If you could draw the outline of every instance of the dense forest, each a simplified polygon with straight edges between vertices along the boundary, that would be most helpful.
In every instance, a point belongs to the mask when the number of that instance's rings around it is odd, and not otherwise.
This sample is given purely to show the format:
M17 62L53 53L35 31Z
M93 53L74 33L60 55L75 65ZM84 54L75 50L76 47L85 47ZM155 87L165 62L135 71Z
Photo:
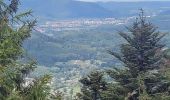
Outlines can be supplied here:
M158 30L157 27L147 20L143 10L141 8L139 15L133 23L133 24L126 27L127 31L126 32L120 31L116 32L127 42L120 45L120 52L116 52L108 49L108 53L119 60L122 64L121 68L114 67L108 70L98 70L92 71L88 76L82 77L79 81L81 84L81 91L75 95L65 100L170 100L170 68L169 70L170 58L168 54L169 49L165 49L166 45L160 42L161 40L168 33L163 33ZM29 38L37 22L32 15L32 11L27 11L22 13L18 13L19 0L0 0L0 100L64 100L64 93L56 91L50 86L51 82L52 76L48 75L40 76L30 80L29 77L30 73L35 70L37 66L37 62L31 58L23 49L23 42Z

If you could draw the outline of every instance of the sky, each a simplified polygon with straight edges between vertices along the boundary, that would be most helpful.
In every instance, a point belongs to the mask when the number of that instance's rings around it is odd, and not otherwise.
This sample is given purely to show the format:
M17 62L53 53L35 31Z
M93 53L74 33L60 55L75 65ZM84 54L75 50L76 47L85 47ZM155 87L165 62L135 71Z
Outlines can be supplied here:
M128 2L126 1L131 2L146 1L170 1L170 0L78 0L81 1L94 2L100 1L105 2L110 1L123 2Z

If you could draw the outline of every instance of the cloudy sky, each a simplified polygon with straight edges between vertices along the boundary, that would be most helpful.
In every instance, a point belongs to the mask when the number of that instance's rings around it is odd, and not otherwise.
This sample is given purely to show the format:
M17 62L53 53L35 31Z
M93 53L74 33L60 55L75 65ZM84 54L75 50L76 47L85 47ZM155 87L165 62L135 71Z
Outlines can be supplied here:
M170 0L78 0L81 1L85 1L92 2L101 1L105 2L110 1L117 1L121 2L126 1L134 2L143 1L170 1Z

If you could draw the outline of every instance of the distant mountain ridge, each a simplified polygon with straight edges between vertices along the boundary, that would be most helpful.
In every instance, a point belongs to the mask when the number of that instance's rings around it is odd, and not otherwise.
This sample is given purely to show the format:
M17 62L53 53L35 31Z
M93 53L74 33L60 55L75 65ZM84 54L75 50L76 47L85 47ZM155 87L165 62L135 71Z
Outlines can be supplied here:
M47 0L49 1L43 0L24 0L22 3L22 7L25 9L30 9L30 8L34 10L35 15L42 17L52 18L59 19L79 18L99 18L110 17L114 17L114 13L112 11L108 10L101 6L95 3L87 2L76 1L70 0Z
M116 17L116 18L133 16L138 14L140 8L142 8L147 11L145 12L149 15L151 15L155 13L159 13L160 10L168 10L163 8L164 7L170 7L170 3L169 1L165 1L161 2L162 1L144 2L88 2L69 0L47 0L49 1L43 0L23 0L21 4L22 8L25 9L31 9L34 11L34 15L41 19L45 18L46 19L68 19L87 18L101 18Z
M158 14L162 11L166 10L165 8L169 9L170 11L170 1L151 1L147 0L149 1L133 2L100 2L96 3L98 4L106 9L107 9L113 12L116 12L116 14L118 17L122 16L120 17L125 17L134 16L138 14L139 13L139 9L141 9L141 8L145 10L145 14L151 15L150 16L154 14Z

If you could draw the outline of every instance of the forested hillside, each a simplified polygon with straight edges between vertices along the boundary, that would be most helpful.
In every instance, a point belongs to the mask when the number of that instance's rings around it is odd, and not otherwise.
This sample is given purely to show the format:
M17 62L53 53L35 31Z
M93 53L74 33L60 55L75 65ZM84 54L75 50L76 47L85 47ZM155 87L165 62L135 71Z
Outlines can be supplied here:
M0 100L170 100L170 54L168 28L169 15L167 14L168 10L159 12L155 9L161 9L162 6L168 7L167 2L162 3L158 6L153 5L153 10L151 10L156 12L149 15L147 8L146 12L142 9L138 9L138 14L134 15L129 14L124 18L106 18L109 17L114 17L109 13L115 10L108 5L114 5L111 3L92 3L68 0L58 2L55 6L55 0L48 1L49 5L45 4L47 2L38 1L43 3L38 5L27 0L24 2L31 7L38 7L38 9L35 14L38 14L42 17L46 16L55 17L59 16L67 19L54 22L56 21L45 21L45 24L39 23L42 19L37 20L31 10L24 11L27 7L25 6L20 7L21 2L18 0L1 0L0 3ZM49 4L53 8L59 7L58 11L59 15L49 15L55 12L50 12ZM133 6L125 3L122 3L128 8ZM82 18L76 20L70 19L72 20L66 18ZM148 2L146 6L152 5L152 2ZM135 5L135 11L140 4ZM67 5L68 8L59 9ZM68 14L63 16L61 13ZM160 25L160 28L159 28L155 25ZM92 9L91 12L87 10ZM84 19L90 17L91 19ZM94 14L91 15L92 11Z

